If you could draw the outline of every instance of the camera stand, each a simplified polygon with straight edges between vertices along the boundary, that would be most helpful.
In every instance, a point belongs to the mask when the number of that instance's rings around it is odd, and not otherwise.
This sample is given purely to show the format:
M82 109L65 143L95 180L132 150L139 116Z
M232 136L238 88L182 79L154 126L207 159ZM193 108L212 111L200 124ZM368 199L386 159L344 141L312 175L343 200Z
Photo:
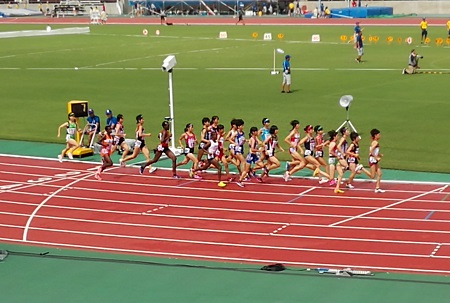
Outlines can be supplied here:
M337 129L338 132L342 127L347 126L345 127L352 130L350 131L356 132L358 132L357 131L352 123L349 118L349 109L350 105L353 100L353 96L349 95L345 95L340 98L339 103L340 106L346 109L346 119Z
M346 109L346 120L335 130L338 131L344 126L354 132L358 132L357 131L352 123L349 118L349 106L347 106Z

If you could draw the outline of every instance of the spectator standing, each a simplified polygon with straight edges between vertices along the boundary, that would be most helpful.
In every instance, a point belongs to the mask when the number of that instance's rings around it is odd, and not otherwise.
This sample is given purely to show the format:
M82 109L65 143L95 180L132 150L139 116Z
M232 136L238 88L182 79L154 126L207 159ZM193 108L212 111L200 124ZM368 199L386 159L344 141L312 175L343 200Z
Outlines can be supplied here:
M291 77L290 58L291 58L290 55L286 55L282 65L283 71L283 78L281 86L281 93L291 93L290 87L291 83Z
M161 25L164 24L166 24L166 18L167 20L166 14L164 10L161 10L160 15L160 19Z
M240 22L242 21L242 24L245 25L245 23L243 19L243 13L244 15L243 9L239 9L238 12L238 22L237 20L236 25Z
M426 19L427 18L422 18L422 21L420 22L421 36L421 44L426 43L427 35L428 34L427 29L428 25Z
M446 24L447 26L448 38L450 38L450 20L446 22L448 23Z
M330 18L331 14L330 9L327 7L325 7L325 16L323 17L327 18Z

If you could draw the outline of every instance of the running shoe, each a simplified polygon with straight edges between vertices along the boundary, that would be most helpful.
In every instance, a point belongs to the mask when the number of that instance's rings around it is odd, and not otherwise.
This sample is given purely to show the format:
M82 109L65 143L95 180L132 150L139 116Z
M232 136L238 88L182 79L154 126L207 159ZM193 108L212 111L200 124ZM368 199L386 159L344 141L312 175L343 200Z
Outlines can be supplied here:
M356 172L358 172L362 170L363 169L363 165L362 164L358 164L355 169Z
M194 174L193 177L195 179L197 179L200 180L204 178L196 174Z
M231 182L235 180L233 179L235 178L231 177L229 179L228 177L228 182Z
M320 170L320 168L317 168L314 170L313 177L315 177L319 174Z
M324 184L328 182L328 179L324 178L323 178L319 180L319 184Z
M382 188L376 188L375 191L375 193L383 193L386 191L381 189Z
M236 183L239 187L244 188L244 184L240 182L236 182Z
M263 181L261 177L257 177L259 178L256 178L257 182L262 183L263 183Z
M126 163L122 160L124 159L120 158L119 161L121 167L125 167L126 165Z
M102 180L102 179L99 173L96 173L95 176L96 179L100 181Z
M289 171L290 166L288 161L286 161L285 166L285 170L288 171Z
M227 184L221 181L221 182L218 183L218 186L222 188L226 187Z
M181 177L177 175L173 175L172 178L175 179L181 179Z
M58 155L58 158L59 162L63 163L61 162L63 162L63 158L62 155Z
M329 181L329 185L332 186L336 185L336 181L337 180L333 179Z
M339 189L335 189L334 192L336 194L343 194L344 192L344 191Z
M189 176L190 178L194 178L194 173L192 169L192 167L189 171Z
M346 188L350 189L354 189L354 186L352 184L348 183L347 185L346 183Z
M67 155L70 160L73 160L73 156L72 153L68 153Z
M288 182L290 178L289 177L289 173L290 172L286 171L283 176L283 177L286 183L287 182Z
M149 170L149 174L155 173L154 172L158 169L156 167L150 167Z
M145 167L141 166L140 165L139 172L141 175L144 173Z

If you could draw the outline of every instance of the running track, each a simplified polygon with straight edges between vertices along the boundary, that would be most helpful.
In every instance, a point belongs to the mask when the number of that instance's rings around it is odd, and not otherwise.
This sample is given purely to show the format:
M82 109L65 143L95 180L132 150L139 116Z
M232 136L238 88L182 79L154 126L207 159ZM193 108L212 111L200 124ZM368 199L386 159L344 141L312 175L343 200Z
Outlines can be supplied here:
M355 189L336 196L329 187L319 185L313 180L295 179L286 184L281 178L269 178L265 184L249 183L243 189L231 183L224 189L218 189L215 174L206 174L203 181L185 178L174 181L168 171L159 170L153 175L139 175L136 168L114 168L104 174L104 181L98 181L92 177L95 167L91 164L0 156L0 241L120 253L235 262L266 263L278 262L293 266L316 267L348 267L379 271L419 272L445 274L450 274L450 188L444 185L385 183L386 194L373 193L373 183L360 181Z
M415 26L417 29L422 17L396 18L374 18L352 19L337 18L325 19L314 19L294 17L280 16L278 17L244 17L246 25L277 25L284 26L307 25L316 25L327 26L346 25L353 26L356 21L360 21L364 26ZM68 17L62 18L36 17L0 18L0 24L89 24L89 17ZM175 25L228 25L235 26L236 20L231 16L209 17L202 16L198 17L188 16L183 17L177 16L169 16L167 20ZM155 17L140 17L136 18L120 17L109 18L107 24L129 24L152 25L160 25L160 18ZM427 18L428 26L440 26L444 28L448 19L446 18Z

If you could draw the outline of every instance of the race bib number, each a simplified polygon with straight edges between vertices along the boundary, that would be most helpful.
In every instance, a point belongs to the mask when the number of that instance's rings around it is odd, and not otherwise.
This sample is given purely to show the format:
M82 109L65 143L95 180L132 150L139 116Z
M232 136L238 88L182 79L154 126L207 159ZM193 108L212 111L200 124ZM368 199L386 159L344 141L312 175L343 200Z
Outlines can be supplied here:
M157 146L157 150L161 152L162 151L164 151L164 148L161 144Z
M316 151L315 156L316 158L323 157L323 151Z
M235 152L240 153L242 153L242 146L236 146L235 148Z
M136 148L140 148L142 144L143 143L139 140L136 140L134 146Z
M312 151L310 150L305 150L304 156L307 157L307 156L311 156L312 155Z
M332 159L331 156L328 160L328 164L331 165L335 165L336 163L336 158L333 157Z
M294 147L290 147L289 149L289 153L291 153L291 154L296 152L296 148Z
M372 164L377 164L378 162L375 157L371 156L369 158L369 163Z
M190 153L190 149L189 148L185 148L184 151L185 155L186 154Z
M118 136L114 137L114 144L117 145L119 144L120 138L121 137L116 137Z
M356 162L356 158L354 157L349 157L347 160L348 163L355 163Z
M109 149L105 148L102 148L101 151L101 155L109 155Z

